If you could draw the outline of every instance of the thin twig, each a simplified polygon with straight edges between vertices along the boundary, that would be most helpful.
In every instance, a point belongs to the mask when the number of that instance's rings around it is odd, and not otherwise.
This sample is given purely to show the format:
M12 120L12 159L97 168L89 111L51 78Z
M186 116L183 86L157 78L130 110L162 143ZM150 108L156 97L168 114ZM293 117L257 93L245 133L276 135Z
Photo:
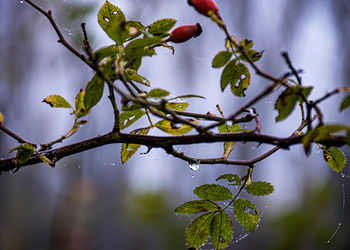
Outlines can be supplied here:
M6 127L4 126L2 122L0 122L0 129L8 135L16 140L20 143L26 143L35 147L36 147L36 145L22 138L18 135Z

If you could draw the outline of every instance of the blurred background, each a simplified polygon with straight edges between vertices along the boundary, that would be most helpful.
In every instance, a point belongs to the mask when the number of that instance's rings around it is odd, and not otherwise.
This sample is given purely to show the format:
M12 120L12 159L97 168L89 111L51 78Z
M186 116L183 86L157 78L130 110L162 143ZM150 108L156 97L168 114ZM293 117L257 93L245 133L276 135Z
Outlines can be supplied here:
M244 168L233 166L202 166L195 172L187 164L155 149L146 155L139 155L147 150L144 146L123 166L120 160L120 145L109 145L63 159L53 169L41 164L24 168L14 174L4 172L0 177L0 250L38 249L184 249L184 230L195 217L179 216L172 213L175 207L195 197L191 191L198 185L214 182L217 176L224 173L245 174ZM324 163L322 153L315 146L309 158L304 155L302 147L296 146L289 151L280 151L257 165L254 174L254 179L271 182L276 190L272 195L253 200L263 215L258 230L249 235L234 221L234 241L228 249L349 249L350 217L349 207L350 181L348 163L341 176L335 173ZM49 94L60 94L71 102L80 89L84 87L94 73L58 43L56 35L46 18L20 0L0 0L0 111L4 114L6 126L28 140L38 144L54 140L70 129L73 121L66 110L52 109L41 101ZM310 0L217 0L221 14L231 32L239 39L247 38L254 41L256 49L266 51L258 64L263 70L277 76L284 74L288 69L279 53L284 50L288 51L296 67L304 69L303 80L305 86L313 84L312 100L337 87L350 85L350 0ZM145 26L160 18L168 17L178 19L177 25L201 23L204 31L202 35L183 44L175 45L175 56L168 50L160 48L156 56L144 59L140 72L151 81L152 87L166 88L176 95L191 93L206 96L205 100L190 100L189 111L217 113L215 106L218 102L227 116L247 101L232 96L229 90L221 93L219 85L221 70L211 69L211 61L215 54L224 48L224 34L207 18L196 13L185 1L137 0L110 0L123 10L128 20L140 20ZM87 0L33 0L46 10L51 9L60 28L69 42L82 51L81 21L86 23L91 44L95 49L113 43L97 25L97 11L105 1ZM298 110L285 121L275 124L274 119L277 114L273 109L278 92L255 105L262 119L262 132L279 136L288 136L300 124L300 115ZM113 121L112 110L106 92L103 99L88 116L89 122L63 145L111 131ZM339 95L321 104L327 122L349 124L349 110L338 114L337 110L343 95ZM223 151L222 143L209 145L181 146L176 148L192 156L220 156ZM230 157L234 159L249 159L268 150L269 146L239 143ZM0 132L0 159L14 156L8 151L17 145L16 141ZM246 97L251 98L269 83L252 72L252 81ZM206 244L202 249L213 249L212 244ZM133 128L143 125L141 120ZM348 148L342 148L348 154Z

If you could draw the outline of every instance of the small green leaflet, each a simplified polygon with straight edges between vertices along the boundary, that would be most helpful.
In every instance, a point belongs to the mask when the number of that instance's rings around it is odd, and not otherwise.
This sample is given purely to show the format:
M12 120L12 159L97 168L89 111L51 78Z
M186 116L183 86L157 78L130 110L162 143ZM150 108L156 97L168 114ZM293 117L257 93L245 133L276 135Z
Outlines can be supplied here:
M137 151L141 145L139 144L130 144L124 143L122 144L121 153L121 158L122 164L123 164L131 158ZM144 128L140 129L137 129L131 132L131 134L146 135L147 135L150 129L151 128Z
M206 184L196 187L193 192L197 197L198 197L205 200L218 201L223 201L228 200L233 198L233 196L230 190L223 186L216 184Z
M142 110L138 109L139 110L126 111L122 113L121 112L120 119L120 129L124 129L128 127L141 118L146 112Z
M342 111L346 109L350 106L350 95L347 96L343 99L341 104L339 110Z
M232 222L230 218L227 213L226 213L222 211L218 213L217 213L214 218L211 224L210 237L211 235L213 246L214 244L215 249L223 249L227 247L230 243L232 239L233 235L233 227Z
M238 221L246 230L250 232L254 232L256 229L260 218L258 214L258 211L255 205L244 199L236 199L234 202L233 207L233 211L234 215ZM246 208L254 210L252 214L248 211L246 211Z
M344 153L339 149L335 147L328 147L330 148L323 147L323 156L327 164L336 172L340 173L343 169L345 166L346 162L346 158Z
M130 80L138 82L146 86L150 87L150 83L149 80L148 80L144 77L138 74L137 73L135 70L128 68L124 70L127 74L127 78L131 79Z
M213 213L208 213L201 216L194 220L187 228L185 237L186 239L186 244L189 249L197 249L204 245L205 243L208 239L210 235L211 224L213 219L214 219L215 213L211 212Z
M206 200L194 200L185 203L181 205L174 210L175 213L186 214L194 214L198 213L207 212L219 211L221 208L219 205L213 202Z
M119 45L122 45L130 35L129 30L125 22L125 16L121 10L116 6L107 1L104 4L101 8L98 13L98 22L101 28L105 31L107 35Z
M234 124L230 126L223 124L219 126L218 129L220 133L235 133L242 132L242 131L241 127L237 124ZM226 160L235 147L235 142L233 141L231 142L224 142L224 150L223 159L225 159Z
M174 26L177 21L175 19L167 18L163 18L165 19L160 19L151 24L148 29L148 32L154 35L161 35L168 32Z
M158 121L155 125L154 123L154 127L156 127L164 132L174 135L181 135L185 134L189 132L194 128L186 124L184 124L180 126L177 125L179 124L176 124L170 121L166 120L160 120L162 121ZM193 123L196 123L194 120Z
M228 51L221 51L213 58L212 63L212 67L215 68L219 68L225 66L228 61L229 61L232 56L233 53Z
M296 86L294 87L290 87L286 88L278 98L275 104L275 109L278 110L279 114L276 118L276 122L282 121L290 115L294 109L298 101L302 101L301 96L302 95L306 98L308 97L311 92L312 88L313 87L304 87Z
M179 111L183 111L186 110L189 105L189 103L183 102L170 102L165 104L166 108L173 110Z
M127 61L143 57L144 56L152 56L155 54L155 50L152 48L148 48L151 46L157 44L161 42L162 38L158 37L145 37L143 38L137 39L132 41L126 46L125 51L125 60Z
M147 93L147 97L156 98L160 98L168 96L171 93L167 91L162 89L156 88L151 90Z
M76 119L78 119L90 113L91 109L87 110L84 105L85 92L82 88L76 97L75 100L75 109Z
M48 96L42 101L48 104L52 107L59 108L69 108L73 109L69 102L66 99L59 95L52 95Z
M88 83L85 90L86 91L84 99L84 104L86 109L89 110L99 102L102 97L104 89L104 82L96 73L91 80Z
M237 60L238 59L234 59L227 64L224 69L221 76L221 90L224 91L226 87L230 84L231 86L231 90L233 94L239 97L244 97L245 95L244 91L249 87L251 76L249 71L247 67L242 63L240 63L236 64Z
M271 194L274 190L274 186L267 182L257 181L258 182L253 182L245 187L245 190L249 193L256 196L262 196Z
M227 180L229 182L236 182L232 185L241 185L241 180L238 175L234 174L223 174L225 175L220 175L216 180L216 181L223 180Z
M120 51L119 47L115 45L111 45L107 47L104 47L98 50L94 53L94 57L97 62L100 62L107 57L113 56L118 54Z
M19 164L23 164L27 162L31 157L35 151L35 148L31 145L26 143L24 144L23 144L10 150L10 152L17 150L16 159L18 163Z

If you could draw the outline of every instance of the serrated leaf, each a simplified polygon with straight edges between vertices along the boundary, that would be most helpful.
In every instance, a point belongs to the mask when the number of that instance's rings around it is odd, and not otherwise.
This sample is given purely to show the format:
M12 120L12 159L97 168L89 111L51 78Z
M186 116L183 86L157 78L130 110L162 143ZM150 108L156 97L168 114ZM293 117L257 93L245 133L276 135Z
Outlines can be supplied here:
M128 68L124 70L127 74L127 78L131 79L130 80L138 82L146 86L150 87L150 83L149 80L148 80L144 77L138 74L135 70Z
M215 248L216 249L220 250L225 248L229 245L232 240L233 234L233 227L232 222L230 218L227 213L226 213L222 211L221 212L216 214L211 224L211 231L210 235L212 239L212 242Z
M175 213L186 214L194 214L198 213L207 212L219 211L221 208L219 205L213 202L206 200L194 200L185 203L181 205L174 210Z
M247 51L248 54L251 60L253 60L255 62L261 59L262 55L263 55L264 51L248 50L250 51ZM241 55L239 58L244 61L247 62L249 62L244 55Z
M339 109L339 111L342 111L348 108L349 106L350 108L350 95L347 96L343 99Z
M233 207L233 211L234 215L238 221L246 230L250 232L254 232L256 229L259 222L260 217L258 213L258 211L255 205L244 199L236 199L234 202ZM246 210L246 209L253 210L251 214L251 212Z
M215 180L217 181L222 180L226 180L230 182L236 182L232 185L241 185L241 180L238 175L234 174L223 174L225 175L221 175Z
M198 197L205 200L218 201L223 201L228 200L233 198L233 196L230 190L223 186L216 184L206 184L199 186L194 189L193 193Z
M230 84L232 93L239 97L244 97L245 95L244 91L249 87L251 76L249 71L247 67L242 63L240 63L236 64L237 60L238 59L233 59L235 60L230 61L225 67L221 76L221 90L224 91L226 87Z
M335 147L330 147L328 148L324 147L323 150L323 156L327 164L331 167L333 171L338 172L338 173L342 171L345 166L346 162L346 158L344 153L339 149Z
M131 158L137 151L141 145L139 144L130 144L124 143L122 144L121 153L121 158L122 164L123 164ZM147 135L150 129L151 128L140 128L142 129L137 129L131 132L131 134L146 135Z
M192 222L188 227L186 231L186 244L189 249L197 249L206 243L210 235L210 230L212 221L214 218L215 213L208 213L199 217Z
M48 104L52 107L59 108L71 108L73 109L69 102L66 99L59 95L52 95L48 96L42 101Z
M225 66L228 61L229 61L232 56L233 53L229 51L221 51L216 54L217 55L213 58L212 63L212 67L215 68L219 68Z
M155 50L152 48L148 48L151 46L160 43L162 38L158 37L146 37L138 39L132 41L126 46L125 51L125 60L127 61L143 57L144 56L152 56L155 54Z
M119 47L115 45L109 45L111 46L101 48L97 50L94 54L94 59L95 57L96 62L99 62L103 60L104 58L117 55L120 51Z
M105 3L100 9L98 13L98 22L101 28L105 31L107 35L119 45L123 44L129 36L129 30L127 26L126 27L125 17L124 13L116 6L107 1Z
M183 102L170 102L165 104L166 108L173 110L179 111L183 111L186 110L189 105L189 103Z
M138 109L139 110L128 111L124 111L126 112L121 113L120 118L120 129L124 129L128 127L138 120L144 115L146 114L146 112L142 110Z
M282 121L290 115L294 109L298 101L300 101L301 95L304 95L305 98L307 98L311 92L312 88L313 87L304 87L296 86L294 87L289 87L284 90L278 98L275 104L275 108L279 113L279 114L276 118L276 122Z
M162 121L158 121L155 125L154 123L154 127L156 127L164 132L174 135L181 135L185 134L189 132L193 129L193 127L186 124L184 124L180 126L179 125L167 120L160 120ZM193 123L196 123L196 121L193 121Z
M245 190L249 193L256 196L262 196L271 194L274 190L274 189L273 185L267 182L257 181L258 182L253 182L245 187Z
M171 93L167 91L162 89L156 88L151 90L147 93L147 97L158 98L160 98L168 96Z
M85 91L84 104L86 109L89 110L99 102L102 97L104 89L104 82L96 73L91 80L90 80L85 89Z
M177 21L177 20L169 18L163 18L165 19L160 19L151 24L148 29L148 32L154 35L160 35L166 33L171 30Z
M31 145L26 143L10 150L10 152L17 150L16 157L16 161L17 159L18 164L23 164L27 162L31 157L35 151L35 148Z

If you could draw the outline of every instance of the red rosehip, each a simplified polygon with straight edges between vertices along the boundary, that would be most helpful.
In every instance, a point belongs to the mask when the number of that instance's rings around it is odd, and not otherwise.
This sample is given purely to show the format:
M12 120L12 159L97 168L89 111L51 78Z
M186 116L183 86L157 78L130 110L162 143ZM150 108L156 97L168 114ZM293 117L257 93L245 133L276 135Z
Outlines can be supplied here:
M209 16L209 11L211 11L219 18L220 18L219 11L217 6L214 0L188 0L188 4L192 6L200 13L206 16Z
M181 43L186 41L193 37L197 37L198 36L202 33L202 29L199 23L198 23L194 25L186 25L180 26L174 29L171 33L171 35L168 40L169 41L176 43Z

